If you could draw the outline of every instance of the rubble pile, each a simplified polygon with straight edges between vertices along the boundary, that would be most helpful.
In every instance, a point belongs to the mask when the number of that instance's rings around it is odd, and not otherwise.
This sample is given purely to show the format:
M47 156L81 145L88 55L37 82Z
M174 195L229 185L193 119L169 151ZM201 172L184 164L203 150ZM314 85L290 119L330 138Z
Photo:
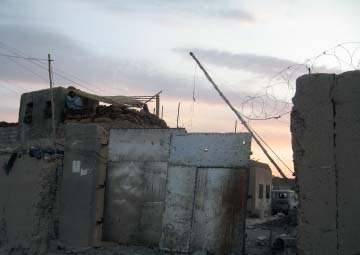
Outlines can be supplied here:
M2 121L0 121L0 127L14 127L18 126L18 123L13 123Z
M91 113L87 110L83 111L72 111L65 114L65 123L74 122L88 123L92 122L103 123L109 123L104 125L119 128L168 128L166 122L155 115L150 113L143 110L139 111L129 108L125 106L117 106L111 105L109 106L101 105L96 108L95 112Z

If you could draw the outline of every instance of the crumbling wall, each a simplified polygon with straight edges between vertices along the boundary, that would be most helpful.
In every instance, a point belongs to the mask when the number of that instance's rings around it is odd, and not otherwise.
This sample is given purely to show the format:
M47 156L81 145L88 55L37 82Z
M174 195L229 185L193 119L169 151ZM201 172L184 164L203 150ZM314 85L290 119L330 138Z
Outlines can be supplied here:
M49 241L55 234L55 224L54 211L56 207L56 186L57 176L56 165L53 160L47 160L31 158L27 155L19 155L16 160L14 166L8 174L1 168L0 176L0 254L27 254L31 255L40 254L44 254L47 250ZM3 160L7 158L2 157Z
M48 139L52 137L52 123L50 95L50 89L44 89L46 90L41 90L22 94L21 99L19 113L19 130L18 135L19 141L24 142L29 142L29 140ZM55 122L56 126L63 122L63 118L65 106L66 89L61 87L57 87L53 89L54 98L55 116Z
M358 227L360 223L354 215L360 212L358 199L360 174L357 168L360 163L359 139L360 133L359 115L360 111L360 70L341 74L337 76L333 74L315 74L302 76L297 81L297 87L291 119L292 140L294 155L294 161L300 204L298 217L299 221L297 243L299 254L356 254L360 252L360 244L357 239Z
M15 146L16 146L17 140L18 130L17 125L7 126L1 126L0 124L0 149L10 149Z

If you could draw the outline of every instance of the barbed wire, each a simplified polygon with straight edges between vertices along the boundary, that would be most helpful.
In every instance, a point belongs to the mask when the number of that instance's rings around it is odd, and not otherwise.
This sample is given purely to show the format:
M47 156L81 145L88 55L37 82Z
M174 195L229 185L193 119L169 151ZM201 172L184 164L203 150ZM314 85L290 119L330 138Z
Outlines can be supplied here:
M295 93L296 85L296 79L304 74L315 73L333 73L338 74L347 71L360 69L360 42L345 42L324 50L319 54L311 58L306 60L302 63L294 64L283 69L278 72L271 77L266 85L262 88L262 92L255 95L250 95L245 98L238 107L243 114L244 117L249 120L261 120L278 119L291 112L292 104L292 99Z

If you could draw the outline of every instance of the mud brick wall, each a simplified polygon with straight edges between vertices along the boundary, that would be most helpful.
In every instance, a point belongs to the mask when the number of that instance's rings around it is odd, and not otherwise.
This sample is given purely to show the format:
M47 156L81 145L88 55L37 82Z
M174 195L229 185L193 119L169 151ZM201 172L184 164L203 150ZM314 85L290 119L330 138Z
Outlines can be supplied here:
M45 254L48 247L49 240L55 236L56 206L56 189L57 175L56 166L54 161L37 160L26 155L22 155L17 158L11 171L7 174L1 168L0 175L0 254L27 254L31 255L40 254ZM4 162L7 158L2 154L0 161Z
M0 127L0 148L5 148L14 146L16 144L17 140L18 129L17 126L12 126L10 127Z
M300 202L298 218L299 222L297 238L298 254L355 254L360 253L360 244L357 237L360 220L354 216L360 213L360 200L357 195L360 191L360 172L357 168L360 164L360 71L351 71L339 75L329 74L313 74L300 77L297 81L296 95L293 100L294 105L291 118L291 128L295 170Z

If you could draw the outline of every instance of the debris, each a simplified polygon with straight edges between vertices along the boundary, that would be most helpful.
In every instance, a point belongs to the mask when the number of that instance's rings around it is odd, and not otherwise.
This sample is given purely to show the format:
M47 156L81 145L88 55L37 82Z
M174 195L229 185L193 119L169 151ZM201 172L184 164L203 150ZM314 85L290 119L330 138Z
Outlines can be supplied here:
M257 239L256 244L259 246L265 246L267 243L267 238L264 236L259 236Z

